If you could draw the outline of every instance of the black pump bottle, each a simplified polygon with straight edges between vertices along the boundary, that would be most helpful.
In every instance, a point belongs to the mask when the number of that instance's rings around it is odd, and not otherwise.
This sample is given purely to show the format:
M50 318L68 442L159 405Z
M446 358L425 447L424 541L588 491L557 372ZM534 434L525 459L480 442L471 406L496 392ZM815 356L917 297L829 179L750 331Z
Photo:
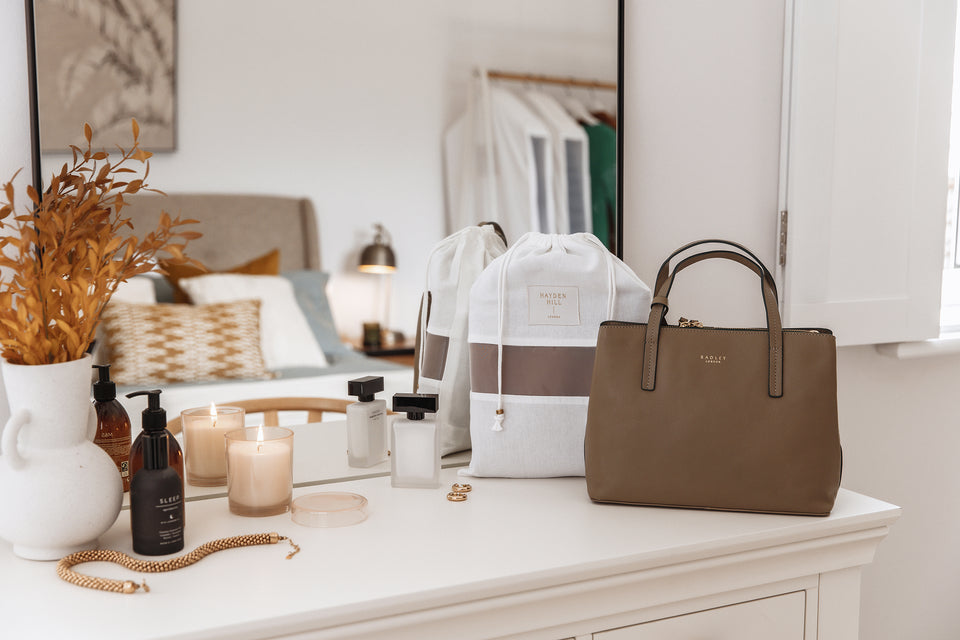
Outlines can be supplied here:
M134 552L145 555L164 555L177 552L184 548L184 505L183 484L181 478L168 462L168 433L166 429L166 413L159 405L160 390L131 392L127 397L148 395L148 408L142 412L142 439L143 467L132 477L130 492L131 527Z

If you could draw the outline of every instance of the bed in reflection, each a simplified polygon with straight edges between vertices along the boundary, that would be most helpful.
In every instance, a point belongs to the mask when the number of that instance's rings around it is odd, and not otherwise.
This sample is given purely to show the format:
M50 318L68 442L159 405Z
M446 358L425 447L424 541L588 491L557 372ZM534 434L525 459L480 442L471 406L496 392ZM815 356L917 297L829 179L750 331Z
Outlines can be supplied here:
M162 212L200 221L195 227L203 236L189 244L186 254L207 266L208 274L186 265L166 265L167 277L151 274L123 283L103 315L95 357L98 362L109 364L120 395L134 389L162 388L162 404L171 418L186 408L245 399L292 396L346 398L347 380L364 375L384 375L384 398L412 388L413 374L411 368L364 356L339 340L325 291L328 275L321 268L318 227L313 207L309 199L277 196L222 194L139 195L123 210L139 236L155 228ZM142 402L119 397L131 416L137 431ZM282 422L303 422L306 417L283 413Z

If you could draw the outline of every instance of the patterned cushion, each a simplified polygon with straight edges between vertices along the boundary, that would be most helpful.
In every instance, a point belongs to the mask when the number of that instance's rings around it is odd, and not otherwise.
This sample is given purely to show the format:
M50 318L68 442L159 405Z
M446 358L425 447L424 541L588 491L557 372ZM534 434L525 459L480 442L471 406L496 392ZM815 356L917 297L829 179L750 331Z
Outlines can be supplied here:
M202 305L160 304L152 305L111 302L104 311L101 322L104 335L107 360L111 365L111 377L118 384L135 385L234 378L268 378L272 376L265 368L260 346L260 302L256 300L243 300L234 302Z

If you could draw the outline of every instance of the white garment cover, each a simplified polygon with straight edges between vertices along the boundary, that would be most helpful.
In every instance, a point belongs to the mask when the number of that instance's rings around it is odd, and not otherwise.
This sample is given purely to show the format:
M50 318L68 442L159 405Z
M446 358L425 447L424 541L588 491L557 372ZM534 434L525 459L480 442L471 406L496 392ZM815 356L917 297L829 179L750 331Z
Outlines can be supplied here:
M555 232L562 234L584 232L592 232L592 205L590 187L589 142L585 131L552 96L542 92L529 91L521 94L522 98L542 120L550 131L553 150L553 184L556 214Z
M442 456L470 448L469 401L470 384L467 333L469 298L471 287L478 276L491 261L505 252L506 247L491 225L467 227L438 242L428 259L426 288L421 313L417 359L419 372L417 393L439 394L437 418Z
M469 339L471 354L470 424L473 449L471 466L462 475L512 477L584 476L583 446L594 354L600 323L606 320L642 321L649 313L651 290L592 234L565 235L529 233L487 267L474 284L470 296Z
M455 230L484 221L496 221L502 226L509 244L528 231L553 232L556 217L553 181L553 152L550 130L518 97L506 90L490 86L484 74L472 86L467 112L447 130L444 143L449 228ZM488 167L496 167L495 172L490 172Z

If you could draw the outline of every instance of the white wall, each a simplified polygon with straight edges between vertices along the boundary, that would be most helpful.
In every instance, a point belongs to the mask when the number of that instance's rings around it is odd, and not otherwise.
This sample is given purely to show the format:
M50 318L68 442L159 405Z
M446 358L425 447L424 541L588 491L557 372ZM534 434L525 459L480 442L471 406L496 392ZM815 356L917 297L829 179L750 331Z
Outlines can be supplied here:
M616 2L584 0L469 0L407 0L403 2L310 0L206 0L178 3L178 140L176 152L155 154L150 171L153 185L166 191L251 192L310 196L319 215L323 266L333 274L329 291L340 333L358 335L363 321L377 319L378 276L356 273L356 261L363 246L373 240L372 224L381 221L392 235L398 263L392 286L391 326L413 334L429 248L445 236L441 146L442 132L463 107L466 81L476 65L524 71L616 79Z
M28 86L26 32L23 2L8 1L0 3L0 73L0 162L0 185L7 183L18 170L23 169L14 183L15 193L15 203L19 203L18 212L22 212L24 206L29 204L25 189L33 181L29 118L29 91ZM0 429L9 417L9 411L5 389L0 378ZM0 274L0 279L10 277L5 269ZM5 202L5 196L0 197Z
M27 61L26 34L23 2L7 1L0 4L0 61L4 61L0 68L0 121L0 184L7 183L18 169L24 169L15 183L16 191L16 200L21 206L29 204L24 190L26 185L32 183Z
M960 637L960 526L960 472L957 461L960 450L960 427L957 385L960 380L960 357L950 356L902 361L879 355L872 346L840 348L838 363L838 395L844 462L843 486L902 506L903 515L880 546L874 562L863 571L860 637L864 640L955 640Z
M780 61L776 48L782 45L782 3L765 0L691 0L681 3L632 0L627 3L626 103L623 118L626 137L624 231L626 260L648 282L662 259L686 240L717 236L742 239L771 264L775 255L774 232L778 189ZM838 357L838 391L841 437L844 453L843 487L903 506L903 514L879 548L874 562L863 570L860 637L864 640L955 640L960 637L960 470L960 402L960 358L956 356L900 361L883 356L870 346L841 348ZM738 315L754 326L763 313L755 305L755 276L706 266L678 281L671 307L687 316L722 325ZM718 291L713 282L728 278L737 282ZM701 286L692 296L684 289Z
M672 3L653 1L628 3L625 59L624 168L624 259L651 287L661 262L674 250L691 241L712 238L737 241L751 248L773 269L779 190L783 4L766 0L700 0ZM752 326L765 318L757 277L738 264L713 261L685 271L671 293L671 321L677 320L674 310L709 325ZM734 298L737 304L719 303Z

